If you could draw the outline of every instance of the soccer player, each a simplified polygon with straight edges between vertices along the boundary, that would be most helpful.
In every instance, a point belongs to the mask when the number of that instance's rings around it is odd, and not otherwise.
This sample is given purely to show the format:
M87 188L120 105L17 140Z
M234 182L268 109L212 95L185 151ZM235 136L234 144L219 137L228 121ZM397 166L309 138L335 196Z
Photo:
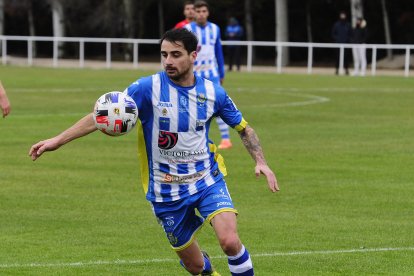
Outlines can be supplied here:
M215 83L222 85L225 75L224 64L224 60L221 42L220 28L215 24L208 21L209 9L207 2L203 1L197 1L194 3L195 15L195 21L185 26L185 27L193 32L197 35L199 43L198 48L198 53L194 68L197 75L208 79ZM219 116L216 120L218 124L222 140L218 147L220 149L228 149L232 147L232 144L230 138L229 127Z
M193 70L194 62L197 56L197 39L194 34L186 29L173 29L165 33L160 42L162 60L164 71L137 80L124 91L132 97L138 106L140 123L138 123L140 164L144 188L146 196L172 247L179 256L181 265L191 274L220 275L214 269L207 253L201 251L195 236L202 226L205 220L212 225L222 249L228 257L229 268L232 275L254 275L252 262L249 253L240 240L237 232L236 221L236 212L224 179L224 164L215 151L215 146L208 138L209 126L213 117L220 116L229 125L237 130L246 148L256 163L255 170L256 176L263 174L267 179L269 189L276 193L279 189L275 175L267 164L256 133L248 124L222 87L206 79L196 76ZM93 114L88 114L72 126L55 137L34 144L28 152L33 161L47 151L52 151L73 140L91 133L97 129L93 120ZM200 215L195 214L196 208Z
M9 114L11 109L9 100L7 96L6 92L0 80L0 107L2 111L3 117L4 118Z
M177 23L174 28L177 29L182 28L194 20L194 3L191 1L186 1L184 4L184 8L183 13L185 17L185 19Z

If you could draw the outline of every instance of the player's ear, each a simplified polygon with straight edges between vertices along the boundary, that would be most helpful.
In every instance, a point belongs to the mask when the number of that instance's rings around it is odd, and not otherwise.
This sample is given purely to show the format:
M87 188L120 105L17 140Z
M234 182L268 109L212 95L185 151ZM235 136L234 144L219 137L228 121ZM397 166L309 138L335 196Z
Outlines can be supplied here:
M196 60L197 56L197 52L195 51L194 51L190 53L190 57L192 58L192 62L194 62Z

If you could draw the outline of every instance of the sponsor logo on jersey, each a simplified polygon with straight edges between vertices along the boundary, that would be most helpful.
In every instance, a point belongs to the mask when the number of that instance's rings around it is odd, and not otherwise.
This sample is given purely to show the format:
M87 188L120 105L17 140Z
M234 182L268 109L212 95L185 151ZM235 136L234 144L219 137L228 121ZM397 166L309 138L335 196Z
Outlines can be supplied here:
M166 222L167 225L171 227L172 226L174 225L174 217L172 216L167 217L165 218Z
M173 107L172 103L168 102L158 102L157 107Z
M212 172L213 176L215 177L219 175L219 171L217 168L216 170Z
M218 195L214 195L213 198L214 199L221 198L225 199L229 199L229 197L227 195L223 194L216 194Z
M184 158L197 156L202 155L206 153L206 149L203 148L203 149L191 151L170 151L167 149L163 149L162 147L159 151L160 155L164 157L173 157ZM217 173L218 175L218 172Z
M231 206L231 203L229 202L218 202L217 205L217 207L224 206Z
M199 93L197 96L197 101L200 106L204 104L206 101L206 97L204 93Z
M165 131L159 131L158 143L158 147L161 149L167 150L172 148L177 144L178 140L178 133L176 133Z
M177 237L174 236L173 233L167 233L167 237L171 245L174 245L178 243L178 241Z
M189 175L179 176L177 175L165 174L163 181L165 183L176 183L180 184L197 182L198 180L202 178L204 170L203 172L199 172Z
M196 121L196 127L201 127L205 125L205 121L197 120Z
M188 110L188 101L186 97L184 96L180 96L179 101L179 111L180 113L187 112Z
M166 117L160 117L159 120L159 129L163 131L168 131L170 128L170 118Z
M205 121L197 120L196 121L196 131L200 131L203 130L205 123Z

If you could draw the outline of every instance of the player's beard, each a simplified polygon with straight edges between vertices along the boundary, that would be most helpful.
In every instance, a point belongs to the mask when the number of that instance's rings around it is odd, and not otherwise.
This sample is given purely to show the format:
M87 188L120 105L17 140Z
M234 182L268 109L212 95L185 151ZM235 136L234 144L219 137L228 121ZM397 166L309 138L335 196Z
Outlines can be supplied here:
M180 82L184 80L186 80L185 79L189 73L191 69L191 67L189 67L180 72L177 68L167 67L166 66L165 70L170 79L176 82ZM176 71L174 72L168 71L168 69L173 69Z

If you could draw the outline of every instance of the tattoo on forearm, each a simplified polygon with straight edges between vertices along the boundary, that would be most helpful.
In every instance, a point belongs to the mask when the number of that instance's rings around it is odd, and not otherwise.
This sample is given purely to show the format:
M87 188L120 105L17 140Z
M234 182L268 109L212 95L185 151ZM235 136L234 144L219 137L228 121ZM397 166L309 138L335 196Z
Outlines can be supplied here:
M260 144L259 139L255 132L251 127L247 126L243 131L239 133L243 143L248 151L252 157L256 162L257 163L261 163L266 164L266 161Z

